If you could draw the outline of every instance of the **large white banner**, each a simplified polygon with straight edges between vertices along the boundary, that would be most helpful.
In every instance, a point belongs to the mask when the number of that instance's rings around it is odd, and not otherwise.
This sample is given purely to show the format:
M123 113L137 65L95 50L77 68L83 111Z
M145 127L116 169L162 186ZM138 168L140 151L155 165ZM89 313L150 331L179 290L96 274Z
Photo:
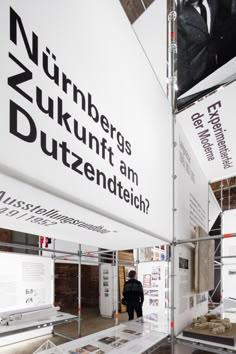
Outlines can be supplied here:
M0 174L0 219L2 228L10 229L53 238L63 240L95 246L103 248L114 249L131 249L134 247L142 247L151 245L163 244L163 242L155 238L129 227L69 202L63 200L43 191L4 175ZM77 247L74 251L76 253Z
M235 134L236 124L234 119L231 118L234 111L234 101L236 85L236 81L226 86L205 97L178 114L177 118L189 140L200 164L206 175L209 181L219 180L236 175L236 153Z
M164 92L167 94L167 0L159 0L153 2L139 18L134 22L133 27L142 46L159 80Z
M0 129L1 133L0 170L4 173L79 205L158 237L169 240L171 233L171 113L169 104L155 75L119 2L115 0L71 0L69 6L66 0L59 0L33 2L29 0L9 0L0 2L1 82L2 93L0 98L1 112Z

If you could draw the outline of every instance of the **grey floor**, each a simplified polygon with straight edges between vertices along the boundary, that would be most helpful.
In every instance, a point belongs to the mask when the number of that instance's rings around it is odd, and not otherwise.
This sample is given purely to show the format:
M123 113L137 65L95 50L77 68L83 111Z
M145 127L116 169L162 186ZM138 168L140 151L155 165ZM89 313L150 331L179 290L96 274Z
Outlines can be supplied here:
M82 314L81 329L81 335L84 336L112 327L115 325L114 319L101 318L98 313L97 309L90 309L88 308L83 310ZM0 354L31 354L41 345L48 339L57 345L67 342L67 340L61 337L57 336L43 336L28 341L24 341L10 346L6 346L0 349ZM65 324L59 325L55 327L55 331L70 337L78 338L78 326L76 322L73 322ZM210 352L196 350L194 351L190 348L180 345L175 345L175 354L207 354ZM169 344L164 344L157 350L152 354L169 354L171 353ZM124 314L119 314L119 319L120 323L126 322L128 318L126 313L122 313ZM69 314L74 312L70 309L68 309Z

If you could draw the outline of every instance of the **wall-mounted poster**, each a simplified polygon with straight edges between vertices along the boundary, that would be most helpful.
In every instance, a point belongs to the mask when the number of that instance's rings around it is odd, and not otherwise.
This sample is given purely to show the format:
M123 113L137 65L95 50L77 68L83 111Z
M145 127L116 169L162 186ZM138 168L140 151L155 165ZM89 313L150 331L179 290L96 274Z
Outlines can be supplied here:
M114 292L114 283L113 281L114 277L113 272L113 268L111 264L102 264L100 267L100 285L99 283L100 291L100 310L101 316L107 317L111 317L112 315L113 310Z
M35 307L47 305L51 305L53 301L53 285L51 275L52 277L52 262L51 258L19 254L0 252L0 312L13 311L21 309L35 308Z
M150 288L151 286L151 274L147 274L143 275L143 288Z
M168 246L166 245L162 245L160 246L148 247L144 248L140 248L140 254L139 252L140 259L138 260L142 262L145 261L165 261L167 258Z
M156 321L162 319L164 323L165 319L164 318L167 313L166 308L168 305L166 302L166 297L168 284L167 279L167 272L168 266L167 262L162 262L149 262L139 263L138 270L139 280L143 280L144 298L143 308L143 312L145 319L152 321Z

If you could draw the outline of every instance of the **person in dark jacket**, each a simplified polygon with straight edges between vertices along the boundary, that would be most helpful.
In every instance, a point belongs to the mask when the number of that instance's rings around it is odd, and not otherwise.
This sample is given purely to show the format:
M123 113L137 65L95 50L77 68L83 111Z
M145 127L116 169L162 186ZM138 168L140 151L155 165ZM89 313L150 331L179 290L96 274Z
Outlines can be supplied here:
M124 298L127 304L127 308L129 319L129 320L133 320L134 318L134 310L136 313L138 318L143 316L142 309L144 298L143 288L141 282L136 279L136 272L133 270L131 270L128 275L130 279L125 283L123 293Z

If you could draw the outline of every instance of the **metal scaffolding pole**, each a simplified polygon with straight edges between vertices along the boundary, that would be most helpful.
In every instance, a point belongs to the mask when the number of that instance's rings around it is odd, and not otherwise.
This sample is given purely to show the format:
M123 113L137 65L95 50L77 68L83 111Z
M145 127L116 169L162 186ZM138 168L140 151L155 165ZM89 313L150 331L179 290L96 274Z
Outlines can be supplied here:
M223 201L223 181L221 181L221 235L223 232ZM220 271L220 304L222 304L223 300L223 280L222 282L223 276L223 266ZM222 240L220 243L220 255L222 255ZM218 285L217 286L218 288ZM213 298L213 295L212 296Z
M231 255L227 256L219 256L215 257L215 259L219 259L230 258L236 258L236 255Z
M78 257L79 255L78 272L78 337L82 336L81 335L81 252L81 244L79 244Z
M175 201L175 181L176 177L175 170L175 150L176 146L175 135L175 126L176 98L176 70L177 46L177 38L176 21L177 19L176 4L175 0L170 0L167 5L168 21L168 96L171 104L172 112L172 199L172 235L171 258L171 287L170 310L170 324L171 346L171 354L174 354L175 336L175 313L174 290L175 263L174 250L176 238L175 235L175 214L176 210Z
M145 11L146 9L146 8L145 4L143 0L140 0L142 5L144 9Z
M234 233L230 234L221 235L205 237L200 238L196 238L184 240L176 240L175 244L177 245L177 244L194 243L200 242L202 241L218 239L223 239L232 237L236 237L236 234Z
M55 299L56 301L55 296L55 244L56 240L54 238L53 240L53 254L51 255L53 260L53 306L55 306Z
M119 271L118 267L119 263L118 255L118 251L116 251L115 254L115 282L116 284L115 291L116 289L115 294L115 325L117 326L119 323L119 302L118 292L119 286L118 277Z

